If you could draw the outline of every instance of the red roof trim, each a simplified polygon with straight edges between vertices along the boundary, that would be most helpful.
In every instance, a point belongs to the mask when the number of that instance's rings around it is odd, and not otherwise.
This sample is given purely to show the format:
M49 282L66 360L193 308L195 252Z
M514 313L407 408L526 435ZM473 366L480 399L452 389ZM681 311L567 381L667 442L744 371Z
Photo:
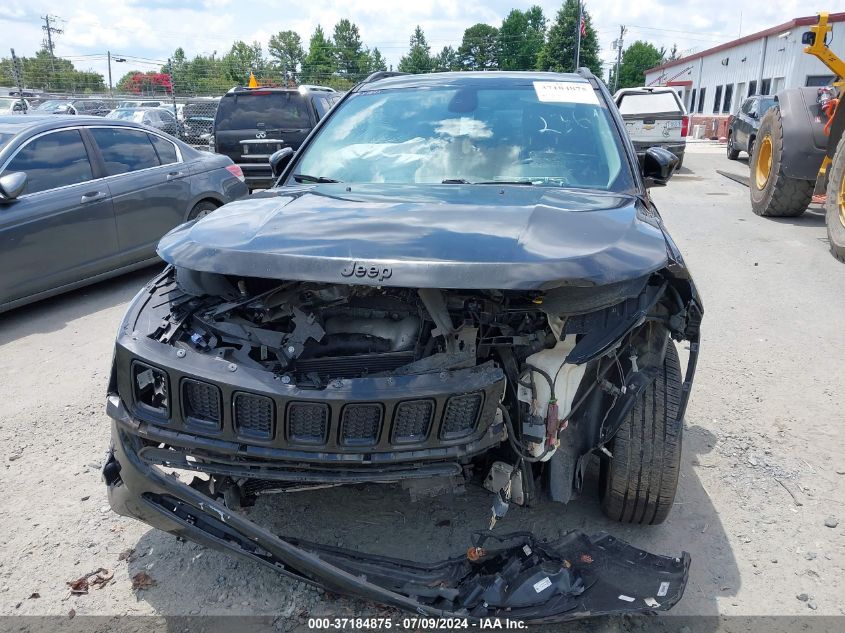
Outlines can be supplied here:
M649 73L683 64L739 45L753 41L797 27L814 25L817 21L817 15L797 18L774 27L730 41L691 55L648 69L644 73ZM845 22L845 12L829 14L828 23Z

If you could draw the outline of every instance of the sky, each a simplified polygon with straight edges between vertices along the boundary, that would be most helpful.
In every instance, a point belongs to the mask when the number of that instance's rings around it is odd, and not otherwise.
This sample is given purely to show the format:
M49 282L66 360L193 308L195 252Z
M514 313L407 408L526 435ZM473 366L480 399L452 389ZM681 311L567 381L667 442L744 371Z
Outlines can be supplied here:
M55 55L71 59L78 70L92 69L106 75L105 52L134 59L112 65L114 84L128 70L153 70L180 45L190 58L197 54L224 54L235 40L260 41L266 53L269 37L276 32L290 29L299 33L305 45L318 23L329 33L337 21L345 17L358 24L365 47L378 47L394 68L408 48L408 40L417 23L422 26L434 54L446 45L459 46L464 29L480 21L497 26L512 8L526 9L533 4L541 5L550 23L563 2L521 2L514 0L415 0L409 3L384 0L322 0L296 3L267 0L160 0L70 0L67 4L43 0L4 0L0 6L1 57L9 56L8 48L14 48L17 55L33 55L43 41L42 16L49 14L59 17L56 25L65 32L55 37ZM605 68L616 60L612 42L618 37L620 25L627 25L626 44L643 39L668 50L676 43L680 52L694 52L803 16L823 10L833 12L845 10L845 0L829 0L821 7L805 0L785 0L736 4L730 0L585 0L599 37Z

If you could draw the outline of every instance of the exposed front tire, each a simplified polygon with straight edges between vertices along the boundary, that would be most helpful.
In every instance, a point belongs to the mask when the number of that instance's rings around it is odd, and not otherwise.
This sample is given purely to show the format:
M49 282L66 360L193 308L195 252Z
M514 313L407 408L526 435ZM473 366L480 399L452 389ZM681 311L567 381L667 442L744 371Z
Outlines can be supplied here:
M669 340L664 362L655 381L642 394L608 446L613 458L602 457L599 495L603 512L610 518L623 523L659 524L665 520L673 504L679 478L683 423L678 417L682 386L680 364L674 343Z
M205 216L217 209L219 205L207 200L198 203L194 206L188 216L188 221L200 218Z
M735 149L734 142L734 137L732 133L729 133L727 143L727 158L730 160L737 160L739 154L739 150Z
M836 259L845 263L845 143L842 138L839 142L831 163L827 171L828 178L825 212L828 238L831 252Z
M749 187L753 212L757 215L771 217L797 217L804 213L811 201L814 183L811 181L789 177L782 172L783 142L783 126L779 107L772 107L763 117L750 158L750 178Z

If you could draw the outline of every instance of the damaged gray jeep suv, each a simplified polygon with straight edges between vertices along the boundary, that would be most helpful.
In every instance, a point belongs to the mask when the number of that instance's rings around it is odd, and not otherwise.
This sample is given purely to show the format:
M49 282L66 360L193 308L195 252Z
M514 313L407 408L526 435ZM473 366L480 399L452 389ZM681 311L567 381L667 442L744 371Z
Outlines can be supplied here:
M601 459L599 492L604 513L621 522L659 524L671 509L679 476L682 424L697 359L702 306L693 282L648 193L648 187L667 183L677 158L653 147L639 161L605 85L584 70L576 74L483 72L422 75L376 74L347 93L296 152L282 150L271 158L277 186L172 230L159 244L158 254L171 265L134 298L118 332L108 399L114 441L104 472L112 509L169 532L261 563L309 583L428 615L476 619L496 616L546 622L591 614L667 610L682 597L690 556L654 556L604 534L570 533L552 542L525 533L478 535L467 556L428 563L392 559L272 534L240 512L261 494L328 485L397 482L414 489L478 482L492 491L491 529L511 503L569 502L581 491L590 458ZM683 375L675 341L690 342ZM173 470L197 474L193 479L169 476Z

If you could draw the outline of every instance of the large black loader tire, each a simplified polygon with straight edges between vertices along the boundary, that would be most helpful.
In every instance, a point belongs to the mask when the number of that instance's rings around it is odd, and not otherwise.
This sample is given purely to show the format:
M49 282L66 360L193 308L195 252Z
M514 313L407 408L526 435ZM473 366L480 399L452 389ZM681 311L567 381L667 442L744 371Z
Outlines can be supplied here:
M838 143L831 165L827 168L828 182L826 192L826 223L830 249L834 257L840 261L845 262L845 136Z
M608 446L613 458L602 456L599 493L602 510L609 518L623 523L660 524L666 519L673 504L678 483L680 468L683 422L677 418L682 389L682 377L676 348L670 339L667 348L664 363L654 383L644 391Z
M814 185L813 181L788 177L782 171L782 157L785 150L783 140L783 123L779 107L773 107L766 112L761 121L750 159L750 172L749 187L753 212L759 216L776 217L797 217L804 213L811 201Z

